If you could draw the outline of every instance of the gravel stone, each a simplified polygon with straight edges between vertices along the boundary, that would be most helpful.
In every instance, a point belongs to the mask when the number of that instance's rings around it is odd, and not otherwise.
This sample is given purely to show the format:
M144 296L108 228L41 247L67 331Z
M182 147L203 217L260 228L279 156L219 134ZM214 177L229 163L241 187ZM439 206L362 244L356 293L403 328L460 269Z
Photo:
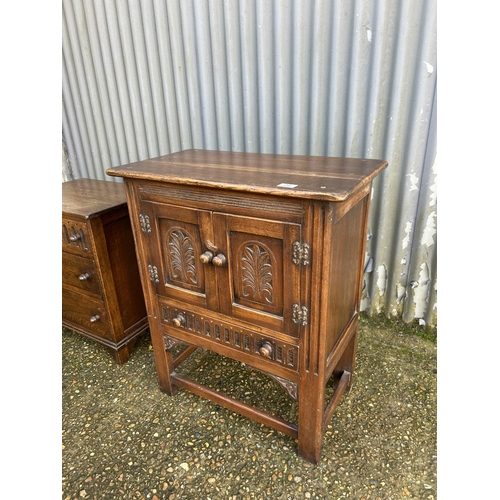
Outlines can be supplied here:
M326 430L321 461L315 466L298 457L296 440L182 390L171 398L158 389L150 337L147 333L139 339L128 362L119 367L104 347L67 329L62 332L62 495L63 500L100 499L144 500L217 499L268 499L272 500L317 499L395 500L409 498L432 500L437 498L436 415L437 370L435 338L418 329L381 317L370 318L362 314L353 388L341 401ZM207 351L198 351L177 370L217 390L223 390L277 416L293 421L297 415L297 405L276 382L255 370L248 370L240 364Z

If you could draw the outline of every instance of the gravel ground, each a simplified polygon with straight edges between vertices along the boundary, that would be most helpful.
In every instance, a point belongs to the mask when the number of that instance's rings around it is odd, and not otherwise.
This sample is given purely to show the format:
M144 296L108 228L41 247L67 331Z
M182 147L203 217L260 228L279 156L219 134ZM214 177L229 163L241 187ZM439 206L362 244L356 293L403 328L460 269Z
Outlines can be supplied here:
M148 333L139 339L129 361L119 367L105 348L67 329L62 333L62 499L152 500L204 499L377 499L384 500L414 498L437 499L436 428L436 343L432 335L420 336L415 328L380 317L371 319L363 315L361 319L354 384L350 393L343 398L332 419L323 440L322 460L315 466L298 457L296 440L182 390L173 398L158 390L152 349ZM246 370L242 365L206 351L194 354L182 368L193 377L214 387L233 386L235 395L290 420L295 418L296 406L279 385L258 372Z

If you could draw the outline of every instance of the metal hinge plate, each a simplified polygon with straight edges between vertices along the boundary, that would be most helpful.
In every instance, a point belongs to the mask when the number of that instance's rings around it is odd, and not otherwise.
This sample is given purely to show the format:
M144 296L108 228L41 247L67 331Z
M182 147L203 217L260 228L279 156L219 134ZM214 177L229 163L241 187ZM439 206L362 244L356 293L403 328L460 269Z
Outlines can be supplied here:
M301 306L298 304L293 304L292 309L292 321L296 324L300 326L307 326L309 317L309 309L305 306Z
M310 264L310 246L306 243L301 243L298 241L293 242L292 252L293 254L292 259L294 264L299 265L306 265Z
M150 264L148 266L149 276L150 280L154 283L159 283L159 278L158 271L157 267Z
M151 233L151 229L150 220L148 215L139 214L139 220L142 232L146 234L147 233Z

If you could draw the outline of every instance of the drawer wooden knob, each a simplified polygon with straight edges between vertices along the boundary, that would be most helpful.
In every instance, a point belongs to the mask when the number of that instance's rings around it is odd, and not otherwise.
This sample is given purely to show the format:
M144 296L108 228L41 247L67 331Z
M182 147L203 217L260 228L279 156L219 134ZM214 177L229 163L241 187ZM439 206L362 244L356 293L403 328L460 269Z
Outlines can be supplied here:
M213 259L212 261L214 265L218 267L222 267L226 265L227 260L225 256L222 254L217 254Z
M77 240L81 239L81 235L80 233L76 233L69 236L69 240L73 242L77 241Z
M259 353L263 356L266 357L270 357L272 353L273 349L273 347L271 343L267 341L265 341L261 346L259 349Z
M207 251L200 255L200 260L203 264L207 264L211 262L214 256L213 252Z
M78 279L81 281L85 281L90 279L90 274L85 272L80 275L79 275Z
M178 327L182 326L186 323L186 319L184 315L185 314L179 313L172 321L173 324Z
M90 322L93 323L97 322L100 318L101 317L97 314L93 315L90 319Z

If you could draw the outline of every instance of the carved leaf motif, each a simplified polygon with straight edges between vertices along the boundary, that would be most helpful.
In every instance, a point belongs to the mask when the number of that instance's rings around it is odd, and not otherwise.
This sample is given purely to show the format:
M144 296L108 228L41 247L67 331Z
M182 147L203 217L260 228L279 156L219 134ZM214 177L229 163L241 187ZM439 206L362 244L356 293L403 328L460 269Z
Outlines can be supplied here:
M273 303L273 272L272 265L269 253L256 244L245 246L241 259L242 279L242 294L255 300L263 301L264 300L269 303Z
M179 229L176 229L170 233L169 241L171 273L173 278L188 283L197 284L196 269L196 263L193 246L190 238L185 232Z

